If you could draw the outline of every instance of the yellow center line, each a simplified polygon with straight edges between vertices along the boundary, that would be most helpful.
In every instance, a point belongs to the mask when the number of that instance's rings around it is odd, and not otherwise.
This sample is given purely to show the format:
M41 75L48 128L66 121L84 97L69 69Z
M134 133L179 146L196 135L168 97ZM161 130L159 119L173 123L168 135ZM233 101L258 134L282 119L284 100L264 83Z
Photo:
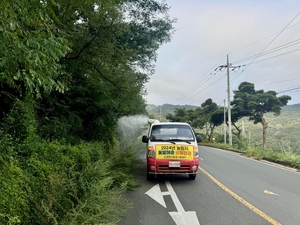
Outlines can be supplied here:
M229 194L232 196L247 207L260 216L269 222L274 225L281 225L281 224L263 212L249 203L245 200L233 192L217 180L213 177L200 166L199 165L199 169L208 177L215 183Z

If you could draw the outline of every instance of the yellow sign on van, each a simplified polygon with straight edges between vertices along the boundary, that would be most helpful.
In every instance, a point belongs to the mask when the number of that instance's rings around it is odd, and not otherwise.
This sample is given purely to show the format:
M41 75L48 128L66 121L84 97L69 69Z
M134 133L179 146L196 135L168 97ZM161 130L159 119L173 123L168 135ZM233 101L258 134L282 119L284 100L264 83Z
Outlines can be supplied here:
M194 154L193 150L194 150L193 146L185 145L156 145L156 159L167 159L186 160L193 160L194 158Z

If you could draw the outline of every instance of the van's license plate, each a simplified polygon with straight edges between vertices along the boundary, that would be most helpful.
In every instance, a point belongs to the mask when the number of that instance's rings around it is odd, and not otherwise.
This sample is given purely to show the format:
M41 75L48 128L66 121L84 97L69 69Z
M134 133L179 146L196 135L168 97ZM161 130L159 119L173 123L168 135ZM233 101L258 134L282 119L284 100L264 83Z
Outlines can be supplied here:
M180 167L180 161L169 161L169 167Z

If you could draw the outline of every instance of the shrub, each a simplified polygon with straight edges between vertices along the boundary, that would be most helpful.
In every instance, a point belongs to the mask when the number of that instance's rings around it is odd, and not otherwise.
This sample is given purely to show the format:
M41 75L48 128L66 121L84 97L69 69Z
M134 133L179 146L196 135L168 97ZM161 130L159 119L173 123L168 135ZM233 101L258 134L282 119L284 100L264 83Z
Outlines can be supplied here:
M261 150L257 148L251 147L249 147L246 151L246 156L256 158L254 159L261 160L264 156L264 152Z
M2 175L0 178L0 191L3 196L0 200L0 224L23 224L27 225L42 224L81 224L85 223L94 224L113 224L117 222L120 217L129 206L128 202L120 200L121 193L126 189L136 187L137 183L133 177L133 172L138 164L135 152L131 147L123 150L117 149L106 149L106 145L102 143L83 143L74 146L61 144L57 142L48 142L39 140L32 135L13 148L9 138L0 144L0 151L9 147L9 152L15 152L9 157L0 153L0 170Z
M8 161L3 159L3 157L0 157L0 169L1 173L0 180L0 191L1 195L0 202L0 224L18 224L22 222L28 222L29 218L30 205L28 203L28 197L27 188L28 180L25 172L21 168L16 165L18 163L13 160Z

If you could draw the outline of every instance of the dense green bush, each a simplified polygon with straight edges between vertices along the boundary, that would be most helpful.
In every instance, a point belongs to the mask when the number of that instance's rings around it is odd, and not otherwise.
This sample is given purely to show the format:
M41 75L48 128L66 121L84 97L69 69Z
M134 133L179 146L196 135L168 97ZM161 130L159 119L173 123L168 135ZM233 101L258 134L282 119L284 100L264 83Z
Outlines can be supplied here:
M81 224L86 223L93 224L106 223L104 224L116 223L126 208L129 206L127 202L120 201L121 192L128 188L132 188L137 185L133 178L131 165L138 163L133 150L129 148L122 151L116 148L112 149L108 152L104 144L100 143L83 143L74 146L61 144L57 142L48 142L39 140L37 136L34 141L33 135L14 147L6 140L1 141L0 152L4 153L6 148L14 148L9 151L16 153L9 156L0 153L0 170L2 175L0 178L0 191L3 197L0 200L0 224L28 224L32 225L37 224Z
M22 100L16 100L14 105L4 118L0 125L0 191L1 195L0 202L0 224L9 225L22 224L26 225L75 224L115 224L128 206L128 202L120 200L121 193L128 188L133 189L137 184L133 177L134 167L139 164L137 154L133 146L119 149L117 140L109 131L107 135L111 136L111 141L105 142L81 142L77 139L77 143L72 145L67 141L60 140L54 141L42 139L36 129L37 120L33 109L34 105L29 96Z
M13 160L8 160L10 161L3 160L3 157L0 157L0 169L1 173L0 180L0 191L1 195L0 202L0 224L16 224L22 221L26 223L28 220L30 209L30 204L28 204L28 197L27 193L28 177L26 176L26 172L16 165L17 163Z

